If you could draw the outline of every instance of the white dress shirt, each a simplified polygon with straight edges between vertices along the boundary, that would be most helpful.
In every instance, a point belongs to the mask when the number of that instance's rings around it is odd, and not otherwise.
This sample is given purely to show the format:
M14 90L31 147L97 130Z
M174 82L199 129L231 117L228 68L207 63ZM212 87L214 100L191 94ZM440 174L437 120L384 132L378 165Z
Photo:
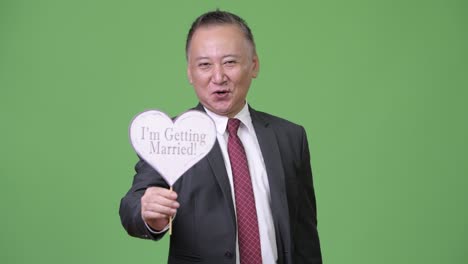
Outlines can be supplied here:
M240 120L241 124L238 130L238 135L242 143L246 153L252 183L259 226L259 233L261 245L261 250L263 263L276 263L277 257L277 251L274 224L271 209L271 201L269 184L263 157L253 125L247 103L246 103L242 110L234 117ZM233 200L235 206L235 196L231 166L227 148L228 136L227 127L228 117L218 115L205 108L206 112L213 120L215 124L217 132L217 139L222 152L232 192ZM239 249L237 241L236 248L237 264L239 264Z

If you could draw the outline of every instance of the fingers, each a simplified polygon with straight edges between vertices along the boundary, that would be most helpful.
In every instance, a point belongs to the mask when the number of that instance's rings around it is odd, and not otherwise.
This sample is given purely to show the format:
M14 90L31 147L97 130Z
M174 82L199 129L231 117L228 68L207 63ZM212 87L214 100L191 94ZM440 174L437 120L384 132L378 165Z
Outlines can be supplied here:
M146 191L143 197L141 198L146 202L156 202L160 201L169 202L176 202L177 197L177 193L173 191L164 188L158 187L151 187L146 190Z
M143 220L156 230L160 230L164 228L168 223L169 217L174 216L178 209L180 205L176 200L178 195L173 191L164 188L158 187L149 187L145 192L145 193L141 199L141 213Z

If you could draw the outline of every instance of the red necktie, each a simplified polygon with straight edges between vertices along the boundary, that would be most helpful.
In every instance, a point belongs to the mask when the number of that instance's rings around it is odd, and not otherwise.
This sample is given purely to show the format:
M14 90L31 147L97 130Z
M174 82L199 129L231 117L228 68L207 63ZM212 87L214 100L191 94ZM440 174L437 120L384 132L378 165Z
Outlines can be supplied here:
M238 234L239 254L241 264L261 264L262 262L257 214L251 179L249 171L248 164L244 148L237 134L238 129L240 124L240 120L229 118L227 128L229 134L228 143L228 152L230 160L233 177L237 218Z

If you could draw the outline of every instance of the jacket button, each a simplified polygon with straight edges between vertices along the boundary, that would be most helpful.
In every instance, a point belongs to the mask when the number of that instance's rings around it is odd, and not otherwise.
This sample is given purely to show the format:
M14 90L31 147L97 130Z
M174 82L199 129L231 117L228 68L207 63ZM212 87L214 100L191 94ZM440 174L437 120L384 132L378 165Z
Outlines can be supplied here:
M224 255L226 258L232 259L233 257L233 253L230 251L226 251Z

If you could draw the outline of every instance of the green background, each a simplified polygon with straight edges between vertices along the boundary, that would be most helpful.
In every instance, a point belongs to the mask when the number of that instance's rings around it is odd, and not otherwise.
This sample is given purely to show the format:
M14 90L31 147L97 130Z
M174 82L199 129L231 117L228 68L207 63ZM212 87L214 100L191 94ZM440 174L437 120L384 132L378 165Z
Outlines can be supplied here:
M121 227L118 212L120 199L130 187L137 159L128 141L128 126L132 116L143 110L155 107L174 116L196 104L196 97L186 78L184 50L185 36L192 20L202 13L217 7L234 12L245 18L253 30L261 63L261 74L253 83L248 100L254 108L281 116L304 126L308 132L318 207L320 236L325 263L468 263L468 142L468 92L468 3L462 0L426 1L256 1L123 1L109 0L53 1L0 0L0 213L0 263L165 263L167 256L167 238L157 243L129 237Z

